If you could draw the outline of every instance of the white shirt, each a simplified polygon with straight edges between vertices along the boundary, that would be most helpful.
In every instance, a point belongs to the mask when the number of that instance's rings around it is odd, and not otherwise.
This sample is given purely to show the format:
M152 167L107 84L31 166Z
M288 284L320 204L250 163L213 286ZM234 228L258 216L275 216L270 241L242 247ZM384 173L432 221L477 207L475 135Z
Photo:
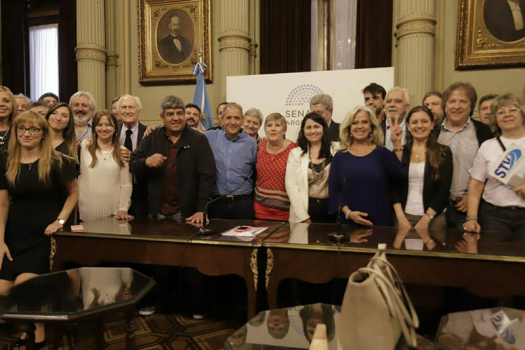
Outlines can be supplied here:
M509 0L507 2L510 7L512 13L515 29L517 31L522 30L524 27L523 17L521 11L520 4L513 1Z
M484 142L479 149L470 172L471 177L484 183L487 178L483 194L483 199L493 205L502 207L515 206L525 208L525 199L517 195L510 186L505 185L490 175L490 171L495 167L500 158L504 153L496 138L494 138ZM499 137L507 149L511 144L515 144L525 149L525 137L518 139L510 139L503 137Z
M389 118L385 116L386 120L385 142L385 147L391 151L394 149L393 143L392 142L390 138L391 134L390 133L391 126L390 128L390 118ZM399 125L402 130L402 138L401 142L403 146L405 144L406 124L406 117L400 125Z
M424 215L423 194L424 175L425 169L425 161L420 163L410 163L409 169L408 180L408 188L407 201L405 207L405 212L408 214L415 215L419 216Z
M87 148L89 144L88 140L84 140L81 144L81 151L80 174L78 179L79 189L79 204L80 218L85 221L109 217L116 214L119 210L127 211L131 203L132 183L128 163L124 161L124 166L120 167L115 161L113 157L113 150L107 151L96 150L96 154L98 162L93 168L89 167L92 161L92 157Z
M132 150L135 150L137 146L137 141L139 128L139 124L138 121L137 121L132 129L131 128L132 133L130 136L132 143ZM120 143L120 144L124 146L126 137L126 131L129 130L127 126L123 123L121 127L120 138L119 137Z

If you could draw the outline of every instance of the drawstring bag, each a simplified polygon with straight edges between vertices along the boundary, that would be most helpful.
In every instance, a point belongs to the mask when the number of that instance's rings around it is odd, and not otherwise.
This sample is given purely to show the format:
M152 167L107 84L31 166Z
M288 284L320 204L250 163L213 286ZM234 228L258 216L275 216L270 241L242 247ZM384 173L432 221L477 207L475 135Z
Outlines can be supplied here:
M413 347L417 345L415 329L419 327L419 320L407 293L395 269L387 260L385 251L381 249L370 261L366 267L362 268L351 274L344 296L338 330L338 349L381 350L395 349L402 333L406 344Z

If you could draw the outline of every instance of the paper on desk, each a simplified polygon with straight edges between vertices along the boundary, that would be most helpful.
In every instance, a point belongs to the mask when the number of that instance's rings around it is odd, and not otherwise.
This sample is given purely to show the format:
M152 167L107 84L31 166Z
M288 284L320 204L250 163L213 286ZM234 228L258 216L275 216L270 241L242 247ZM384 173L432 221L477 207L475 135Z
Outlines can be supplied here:
M249 237L251 238L255 237L259 234L267 230L270 227L253 227L249 230L248 230L241 232L237 232L234 230L238 227L236 227L232 229L222 233L223 236L245 237Z

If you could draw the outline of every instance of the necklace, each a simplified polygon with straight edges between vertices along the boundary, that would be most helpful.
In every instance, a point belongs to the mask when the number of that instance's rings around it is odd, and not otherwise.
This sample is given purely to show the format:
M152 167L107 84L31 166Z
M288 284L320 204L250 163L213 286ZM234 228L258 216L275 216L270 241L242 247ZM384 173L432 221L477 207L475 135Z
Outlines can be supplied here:
M28 163L29 170L31 171L33 165L36 161L31 162L33 163Z
M284 142L282 143L277 147L276 148L271 146L269 142L267 144L267 152L269 155L272 161L274 161L277 155L282 151L284 144Z
M102 150L100 150L102 156L104 160L107 160L110 154L111 150L106 150L108 151Z
M0 146L3 146L5 143L5 139L9 133L10 129L10 126L8 129L4 131L0 131Z

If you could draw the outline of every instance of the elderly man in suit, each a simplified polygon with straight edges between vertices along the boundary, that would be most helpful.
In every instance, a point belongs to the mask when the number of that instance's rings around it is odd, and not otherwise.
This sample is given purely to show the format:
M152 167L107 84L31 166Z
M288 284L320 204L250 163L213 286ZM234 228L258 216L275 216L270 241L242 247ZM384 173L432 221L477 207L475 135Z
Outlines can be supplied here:
M124 95L118 100L116 108L121 124L119 125L118 132L120 143L127 149L120 152L126 156L122 157L129 160L131 152L135 150L143 138L146 126L139 122L139 118L142 105L139 96ZM128 213L135 216L147 215L146 201L147 195L145 185L138 182L134 179L132 198L132 203Z
M310 111L315 112L323 117L327 123L329 127L329 133L331 141L339 141L339 130L340 124L332 120L333 108L333 101L330 95L324 94L317 94L311 98L310 103Z

